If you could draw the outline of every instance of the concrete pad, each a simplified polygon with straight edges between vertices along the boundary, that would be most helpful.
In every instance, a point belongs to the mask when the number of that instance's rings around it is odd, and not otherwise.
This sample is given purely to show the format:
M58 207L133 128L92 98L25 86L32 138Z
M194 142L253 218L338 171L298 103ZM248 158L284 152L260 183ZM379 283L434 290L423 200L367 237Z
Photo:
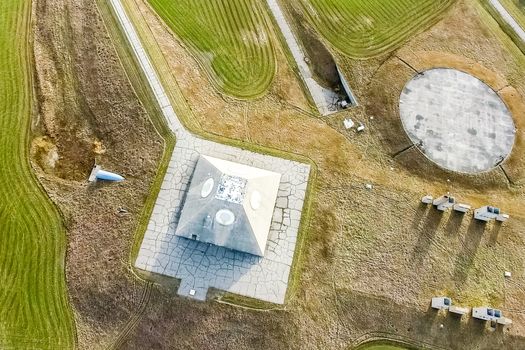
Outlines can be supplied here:
M177 142L135 263L136 268L181 279L178 293L183 296L205 301L208 288L212 287L246 296L280 304L284 303L289 276L299 229L300 218L310 172L310 165L256 153L201 139L193 135L184 128L173 108L160 81L120 0L110 0L122 28L144 73L169 126L176 136ZM282 174L278 190L277 202L283 207L273 213L268 244L280 254L268 254L264 257L238 252L221 247L180 237L175 234L180 217L184 197L200 154L207 154L211 156ZM285 217L289 212L294 213L291 221Z
M507 107L496 92L480 80L466 73L453 69L440 68L428 70L418 75L408 82L402 92L400 99L400 115L405 130L413 143L431 160L446 169L466 173L477 173L487 171L500 164L511 152L515 138L515 126L511 115Z

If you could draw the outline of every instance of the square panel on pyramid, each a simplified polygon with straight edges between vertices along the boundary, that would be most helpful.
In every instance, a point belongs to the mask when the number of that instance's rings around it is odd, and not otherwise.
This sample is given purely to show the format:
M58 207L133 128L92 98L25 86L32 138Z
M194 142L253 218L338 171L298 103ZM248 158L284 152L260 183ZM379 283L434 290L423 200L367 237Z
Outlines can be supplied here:
M208 156L201 155L198 161L193 174L175 234L184 237L263 257L267 241L282 174Z

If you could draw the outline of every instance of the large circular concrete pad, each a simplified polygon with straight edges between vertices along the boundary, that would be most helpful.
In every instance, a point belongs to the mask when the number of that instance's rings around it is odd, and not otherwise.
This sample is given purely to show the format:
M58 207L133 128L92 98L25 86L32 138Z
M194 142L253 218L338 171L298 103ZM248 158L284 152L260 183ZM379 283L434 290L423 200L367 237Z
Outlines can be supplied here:
M510 112L497 93L480 80L466 73L452 69L439 68L428 70L410 80L403 89L400 99L400 115L405 130L413 143L431 160L446 169L466 173L477 173L489 170L501 163L512 150L515 137L515 126Z

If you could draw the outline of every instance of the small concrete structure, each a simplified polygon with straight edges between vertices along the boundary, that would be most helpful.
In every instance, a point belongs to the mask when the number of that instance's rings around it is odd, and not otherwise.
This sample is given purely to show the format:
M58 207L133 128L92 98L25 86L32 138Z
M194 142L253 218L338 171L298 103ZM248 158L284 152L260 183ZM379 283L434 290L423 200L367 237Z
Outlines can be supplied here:
M421 202L425 204L432 204L433 202L433 197L430 195L425 195L427 196L422 197Z
M452 313L462 316L469 313L470 309L465 307L461 307L452 305L452 301L450 298L446 297L433 297L431 303L431 307L435 309L442 310L447 310Z
M510 271L505 271L504 273L504 277L510 278L512 275Z
M458 212L464 213L468 212L471 208L471 206L467 204L457 203L458 204L454 204L453 209Z
M439 68L425 71L417 75L407 83L400 97L400 113L403 126L409 137L425 156L443 168L464 173L477 173L489 170L500 164L512 150L515 138L515 126L510 112L498 94L482 81L466 73L453 69Z
M435 309L450 309L448 308L452 305L452 301L450 298L446 297L433 297L431 301L431 307Z
M348 82L341 71L337 65L336 66L337 72L344 90L349 99L352 106L358 106L358 103L356 98ZM345 109L346 107L341 106Z
M280 182L281 174L208 156L201 155L194 170L190 185L175 234L184 237L260 256L264 256L269 232Z
M437 207L437 209L441 211L445 211L450 208L454 206L455 202L455 199L447 194L442 196L438 198L433 201L433 205Z
M488 321L493 321L503 325L508 325L512 323L512 320L505 318L500 310L487 307L477 307L472 309L472 316L477 319Z
M499 324L503 325L503 326L512 324L512 320L508 318L504 317L503 317L497 320L498 325Z
M496 217L496 221L503 222L507 221L510 217L508 214L501 214Z
M483 207L476 209L474 213L474 218L477 220L483 221L487 222L495 219L501 215L500 210L501 209L491 206L483 206Z
M461 307L453 305L449 307L449 312L453 313L457 315L463 316L464 315L469 314L470 310L470 308L466 307Z

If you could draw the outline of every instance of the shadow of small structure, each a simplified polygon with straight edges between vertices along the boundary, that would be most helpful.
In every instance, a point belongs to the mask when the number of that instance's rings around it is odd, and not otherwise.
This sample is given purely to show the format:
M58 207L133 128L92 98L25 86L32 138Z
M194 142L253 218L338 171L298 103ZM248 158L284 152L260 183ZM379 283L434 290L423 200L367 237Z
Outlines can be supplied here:
M463 244L463 248L456 258L454 274L454 279L458 285L462 285L466 280L473 263L476 254L486 228L486 224L477 220L472 219L469 225Z

